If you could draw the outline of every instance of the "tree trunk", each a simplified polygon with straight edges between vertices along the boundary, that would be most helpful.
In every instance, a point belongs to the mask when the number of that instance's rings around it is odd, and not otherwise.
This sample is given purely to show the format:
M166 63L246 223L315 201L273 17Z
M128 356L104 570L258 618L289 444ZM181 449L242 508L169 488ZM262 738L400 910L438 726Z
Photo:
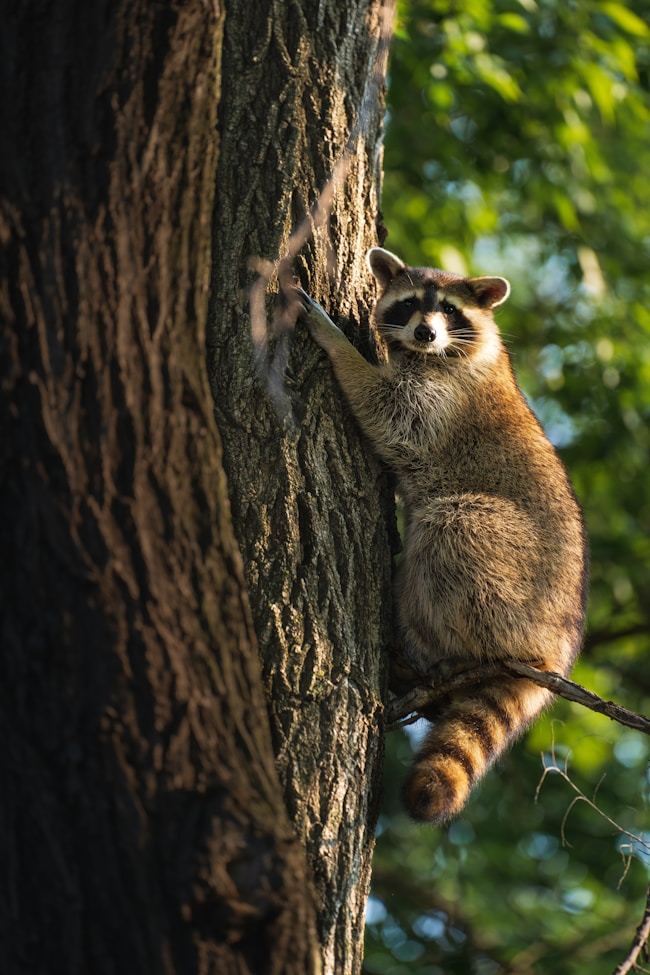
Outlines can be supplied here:
M86 5L57 0L57 4L21 3L4 12L1 40L0 254L1 376L0 499L2 543L0 598L2 641L0 796L0 971L14 973L304 973L318 970L315 918L305 860L287 816L274 763L255 638L230 516L204 360L211 217L217 149L215 126L223 20L222 9L191 0L185 4L108 2Z
M326 228L318 228L294 265L304 285L371 353L367 314L375 292L363 262L366 249L377 244L382 70L381 4L375 0L325 0L315 5L228 0L224 39L211 308L208 331L209 365L236 530L243 556L271 716L275 750L288 810L307 852L316 887L325 972L340 974L359 971L383 750L382 709L385 651L391 640L391 494L375 460L369 455L335 385L330 366L300 328L292 338L286 371L272 385L254 370L249 296L260 260L273 262L286 252L289 236L314 205L361 115L358 139L351 145L349 169L340 186ZM283 359L283 336L278 337L276 362Z

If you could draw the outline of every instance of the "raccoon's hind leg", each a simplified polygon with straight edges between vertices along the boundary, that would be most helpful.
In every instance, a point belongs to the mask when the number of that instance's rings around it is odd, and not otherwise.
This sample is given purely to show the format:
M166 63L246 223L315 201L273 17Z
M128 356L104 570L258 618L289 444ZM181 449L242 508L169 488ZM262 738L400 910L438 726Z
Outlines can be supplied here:
M405 704L415 688L431 688L432 692L448 683L453 677L477 670L477 660L458 657L449 657L438 661L424 673L419 669L415 668L407 652L400 646L391 650L390 659L389 686L394 698L391 707L399 712L401 701ZM420 715L431 722L449 698L435 698L431 706L421 711ZM467 684L471 687L472 681L468 680Z

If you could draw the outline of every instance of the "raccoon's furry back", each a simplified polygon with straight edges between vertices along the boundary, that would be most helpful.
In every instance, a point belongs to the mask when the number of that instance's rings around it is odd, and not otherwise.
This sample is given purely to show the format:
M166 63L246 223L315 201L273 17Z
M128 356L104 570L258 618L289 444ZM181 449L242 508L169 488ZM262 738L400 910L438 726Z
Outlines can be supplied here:
M473 696L465 690L462 697L452 698L433 717L434 724L421 747L403 790L404 801L411 815L417 820L435 823L445 822L459 813L477 782L503 752L532 722L552 698L550 692L528 681L505 678L500 681L480 685Z

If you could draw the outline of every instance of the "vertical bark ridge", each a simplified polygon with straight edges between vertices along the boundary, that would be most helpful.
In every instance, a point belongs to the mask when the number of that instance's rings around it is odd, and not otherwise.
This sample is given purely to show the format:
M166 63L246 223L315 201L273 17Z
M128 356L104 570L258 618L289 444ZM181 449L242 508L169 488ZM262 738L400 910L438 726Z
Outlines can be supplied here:
M317 200L352 131L378 55L380 3L331 1L312 6L269 2L253 7L242 0L229 0L223 51L223 103L219 127L221 142L214 227L213 280L208 336L210 375L227 470L234 523L242 551L260 649L279 769L290 815L306 846L319 900L319 920L326 972L356 972L361 966L364 910L368 889L382 755L381 696L385 647L391 642L390 491L336 390L329 366L299 328L292 338L285 384L296 423L293 429L283 423L254 367L247 296L254 277L250 259L274 260L282 254L288 237ZM348 171L335 198L326 233L318 230L295 263L305 285L347 328L359 327L359 342L372 354L368 334L368 310L374 292L363 261L366 250L378 241L381 103L376 101L355 146Z

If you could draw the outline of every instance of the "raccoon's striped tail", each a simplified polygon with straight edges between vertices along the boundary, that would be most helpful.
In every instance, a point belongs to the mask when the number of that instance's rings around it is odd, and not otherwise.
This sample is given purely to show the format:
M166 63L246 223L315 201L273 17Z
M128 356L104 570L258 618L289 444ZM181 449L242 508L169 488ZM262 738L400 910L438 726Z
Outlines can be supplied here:
M461 810L475 784L505 750L532 722L553 697L550 692L528 681L504 679L498 683L489 683L477 688L473 696L454 697L436 714L434 726L426 738L403 790L404 801L409 812L416 820L440 823L449 820Z

